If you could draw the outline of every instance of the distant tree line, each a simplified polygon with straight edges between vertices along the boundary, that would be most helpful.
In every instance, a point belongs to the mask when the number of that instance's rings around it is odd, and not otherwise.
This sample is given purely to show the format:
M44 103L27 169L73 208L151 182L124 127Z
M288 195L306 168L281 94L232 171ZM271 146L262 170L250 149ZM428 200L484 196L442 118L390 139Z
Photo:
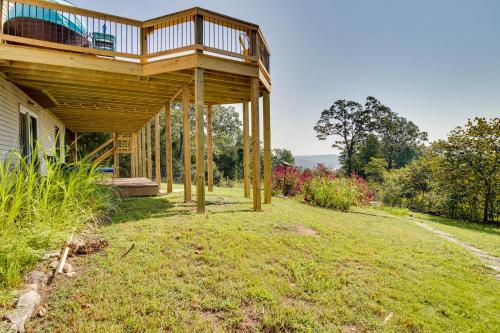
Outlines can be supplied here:
M439 140L426 146L427 134L419 129L415 124L396 113L373 97L368 97L364 106L352 101L338 100L328 109L323 111L319 120L314 128L320 140L325 140L331 136L336 137L333 146L341 150L342 171L349 176L354 173L366 178L375 197L388 204L404 206L421 211L474 221L491 222L500 220L500 172L498 166L498 156L500 149L500 123L499 118L490 119L478 118L471 120L463 127L458 127L451 132L446 140Z

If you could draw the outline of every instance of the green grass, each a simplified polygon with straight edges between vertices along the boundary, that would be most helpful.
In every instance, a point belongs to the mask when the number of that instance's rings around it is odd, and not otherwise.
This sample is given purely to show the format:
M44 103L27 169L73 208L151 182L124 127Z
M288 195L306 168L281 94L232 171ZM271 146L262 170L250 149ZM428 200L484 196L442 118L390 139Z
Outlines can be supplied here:
M492 272L465 250L399 217L375 216L373 209L358 209L344 213L306 205L294 199L276 199L260 213L252 213L250 201L241 197L241 189L218 189L208 196L207 214L196 215L193 206L181 203L183 193L175 193L166 197L123 200L111 224L99 230L110 243L106 253L77 258L75 263L80 274L79 278L58 280L49 301L49 314L31 325L41 331L114 332L156 332L160 331L191 332L224 331L305 332L377 331L384 332L498 332L500 305L498 294L500 284ZM126 257L120 258L133 243L135 247ZM384 319L391 313L392 317L384 324Z
M68 165L73 168L69 172L61 162L47 160L45 164L45 172L41 172L34 161L30 163L16 152L7 156L6 160L0 161L0 305L10 298L8 290L17 287L22 280L22 274L36 263L40 255L52 247L60 247L71 231L80 229L87 223L94 221L99 217L103 210L110 207L111 195L108 190L96 184L101 175L93 168L82 165Z
M500 244L499 240L500 236L500 226L495 226L450 219L414 213L413 216L436 229L452 234L458 239L462 241L470 244L500 258Z

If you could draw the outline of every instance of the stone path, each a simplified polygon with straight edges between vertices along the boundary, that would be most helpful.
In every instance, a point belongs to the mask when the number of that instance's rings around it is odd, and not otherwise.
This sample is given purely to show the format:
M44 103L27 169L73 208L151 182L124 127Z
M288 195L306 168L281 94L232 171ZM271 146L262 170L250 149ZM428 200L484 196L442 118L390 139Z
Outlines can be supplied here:
M500 258L489 254L469 244L463 242L459 240L452 235L439 230L435 229L427 224L423 223L419 221L414 222L419 226L436 234L441 237L462 247L468 250L477 257L485 264L496 272L496 278L500 281Z

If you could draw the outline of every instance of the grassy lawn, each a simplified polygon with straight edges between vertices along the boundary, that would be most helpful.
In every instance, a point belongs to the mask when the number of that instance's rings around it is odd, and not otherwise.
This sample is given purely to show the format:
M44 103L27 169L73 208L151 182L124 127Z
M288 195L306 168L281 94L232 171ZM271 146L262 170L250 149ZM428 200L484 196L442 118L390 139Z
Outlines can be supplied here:
M100 232L110 243L106 253L77 258L75 263L80 274L78 278L57 281L50 299L48 316L31 324L42 331L115 332L119 331L140 332L174 331L183 332L265 331L270 332L295 331L358 332L362 331L413 332L437 331L456 332L494 332L500 327L499 281L494 278L494 274L465 250L397 216L374 216L373 209L357 209L347 214L309 206L292 199L276 199L260 213L252 213L250 201L242 198L240 189L217 189L208 198L207 215L196 215L193 206L182 204L182 192L159 198L144 198L125 200L120 204L112 224L101 227ZM484 239L498 248L500 237L496 234L487 234ZM126 257L120 258L133 243L135 247Z

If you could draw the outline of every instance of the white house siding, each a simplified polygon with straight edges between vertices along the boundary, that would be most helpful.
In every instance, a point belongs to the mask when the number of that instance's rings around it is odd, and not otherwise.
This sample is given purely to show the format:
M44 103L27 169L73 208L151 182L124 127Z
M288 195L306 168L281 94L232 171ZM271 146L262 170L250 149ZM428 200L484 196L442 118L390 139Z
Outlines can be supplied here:
M4 159L10 152L19 150L19 115L21 107L26 109L38 117L38 138L41 150L40 157L44 155L52 156L55 143L55 126L59 127L61 147L64 149L64 139L65 127L63 123L49 111L42 108L17 87L4 79L0 77L0 159ZM45 169L45 160L41 158L41 166L43 172Z

